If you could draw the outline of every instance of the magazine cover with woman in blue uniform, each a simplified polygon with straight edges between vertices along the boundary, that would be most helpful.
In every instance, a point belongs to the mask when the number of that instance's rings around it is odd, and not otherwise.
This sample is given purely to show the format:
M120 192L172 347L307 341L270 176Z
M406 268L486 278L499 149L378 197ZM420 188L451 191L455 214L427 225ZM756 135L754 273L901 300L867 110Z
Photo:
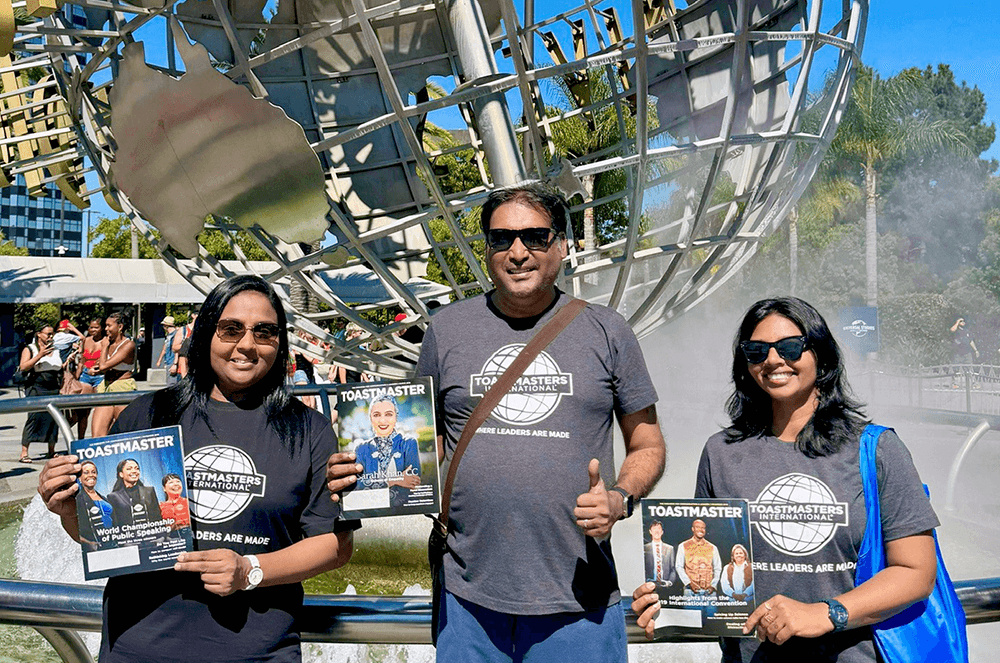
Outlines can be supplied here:
M434 407L430 377L409 380L346 384L338 392L337 407L340 451L353 450L364 469L355 485L343 493L343 517L349 519L397 515L436 513L440 510L440 481L438 472Z

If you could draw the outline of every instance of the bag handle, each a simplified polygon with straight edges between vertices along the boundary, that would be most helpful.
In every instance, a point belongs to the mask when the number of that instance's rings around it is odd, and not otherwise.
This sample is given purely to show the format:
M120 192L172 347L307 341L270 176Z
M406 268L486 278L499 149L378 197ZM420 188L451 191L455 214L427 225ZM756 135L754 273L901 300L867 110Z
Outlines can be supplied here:
M441 534L446 536L451 495L459 463L468 445L476 431L540 352L554 340L587 305L585 300L574 298L560 308L549 322L539 330L487 392L473 411L464 428L455 449L443 489L441 514L434 521L434 527L438 528Z

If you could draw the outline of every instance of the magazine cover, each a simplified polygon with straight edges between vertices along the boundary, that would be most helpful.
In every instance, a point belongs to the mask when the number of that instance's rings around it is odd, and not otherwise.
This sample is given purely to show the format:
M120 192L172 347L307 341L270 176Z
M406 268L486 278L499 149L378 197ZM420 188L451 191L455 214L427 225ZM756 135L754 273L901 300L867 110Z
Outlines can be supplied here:
M397 515L438 513L440 509L440 480L438 471L433 393L430 377L411 380L345 384L338 392L337 407L340 451L355 451L358 463L364 466L364 472L353 487L342 494L344 517L349 519Z
M78 456L81 467L77 497L77 509L86 580L171 568L179 554L193 549L191 523L183 461L181 431L178 426L161 428L73 441L70 452Z
M641 502L645 580L656 583L661 607L654 624L658 634L662 629L684 632L699 631L707 635L745 637L741 627L756 607L754 591L752 554L747 500L737 499L704 499L670 500L646 499Z

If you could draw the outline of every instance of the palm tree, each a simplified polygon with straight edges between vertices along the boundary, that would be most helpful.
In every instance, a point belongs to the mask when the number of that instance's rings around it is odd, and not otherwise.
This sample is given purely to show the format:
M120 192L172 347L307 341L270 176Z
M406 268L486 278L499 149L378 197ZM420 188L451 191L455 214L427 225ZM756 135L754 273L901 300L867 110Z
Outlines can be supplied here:
M865 204L866 297L869 306L877 306L877 266L876 262L878 189L880 174L889 161L903 157L921 155L940 148L951 149L961 153L969 153L969 140L953 121L932 120L915 108L914 102L924 81L917 71L908 70L888 79L883 79L869 67L862 65L858 71L851 99L830 150L833 157L846 164L862 176Z

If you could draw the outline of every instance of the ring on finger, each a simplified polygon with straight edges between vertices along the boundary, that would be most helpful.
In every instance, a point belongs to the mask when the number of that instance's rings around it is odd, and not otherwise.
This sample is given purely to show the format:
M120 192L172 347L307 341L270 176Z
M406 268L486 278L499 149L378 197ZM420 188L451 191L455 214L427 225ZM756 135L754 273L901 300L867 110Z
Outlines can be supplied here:
M769 611L772 609L772 608L768 602L765 602L764 605L765 609Z

